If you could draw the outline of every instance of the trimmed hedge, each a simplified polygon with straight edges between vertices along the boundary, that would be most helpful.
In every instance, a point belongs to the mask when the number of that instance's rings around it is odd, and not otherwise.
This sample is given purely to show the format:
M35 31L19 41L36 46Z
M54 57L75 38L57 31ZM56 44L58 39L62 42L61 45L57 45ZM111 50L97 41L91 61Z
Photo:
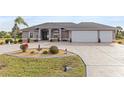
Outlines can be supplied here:
M5 42L0 42L0 45L3 45L4 43Z
M43 54L48 54L48 51L43 51L42 55Z
M18 43L22 43L23 41L24 40L20 39L19 38Z
M11 39L6 39L5 42L7 45L10 41L10 43L13 43L13 40Z
M57 46L52 46L49 48L49 52L52 54L56 54L60 51L59 50Z
M19 43L17 41L13 41L14 45L15 44Z

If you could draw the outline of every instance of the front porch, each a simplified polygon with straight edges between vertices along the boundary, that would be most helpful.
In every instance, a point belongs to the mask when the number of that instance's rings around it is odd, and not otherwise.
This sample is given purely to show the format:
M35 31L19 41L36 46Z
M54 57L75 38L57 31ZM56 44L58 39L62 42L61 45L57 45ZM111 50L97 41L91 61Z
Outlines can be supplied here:
M63 28L41 28L43 29L39 29L38 32L39 33L38 36L38 41L44 40L55 41L70 41L71 35L71 31L67 30Z

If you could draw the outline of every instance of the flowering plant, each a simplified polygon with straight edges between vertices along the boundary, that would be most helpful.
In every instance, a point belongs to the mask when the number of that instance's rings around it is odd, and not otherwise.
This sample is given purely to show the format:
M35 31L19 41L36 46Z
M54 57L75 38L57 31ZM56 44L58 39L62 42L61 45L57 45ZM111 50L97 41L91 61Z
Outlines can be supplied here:
M28 45L29 44L25 43L21 45L20 46L20 50L21 48L22 52L26 52L27 48L28 50Z

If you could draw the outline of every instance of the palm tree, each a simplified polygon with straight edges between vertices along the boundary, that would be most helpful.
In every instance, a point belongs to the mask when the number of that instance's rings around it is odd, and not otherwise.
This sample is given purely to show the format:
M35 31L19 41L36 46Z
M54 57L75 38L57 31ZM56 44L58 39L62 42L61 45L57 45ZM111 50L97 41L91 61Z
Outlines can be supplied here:
M14 25L12 29L12 34L14 38L15 42L16 40L16 35L20 32L19 25L24 25L28 27L28 25L24 20L23 18L19 16L20 17L17 17L14 21L15 24Z
M117 31L116 29L117 33L116 31L116 37L118 37L120 31L121 33L123 29L121 26L118 26L116 27Z

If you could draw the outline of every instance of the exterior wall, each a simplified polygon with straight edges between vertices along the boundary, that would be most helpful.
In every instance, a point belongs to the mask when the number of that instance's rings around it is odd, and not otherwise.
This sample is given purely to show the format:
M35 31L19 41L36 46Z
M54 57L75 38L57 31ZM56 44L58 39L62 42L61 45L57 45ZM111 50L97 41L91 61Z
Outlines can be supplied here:
M23 40L27 40L29 38L32 40L38 40L38 31L26 31L22 33L22 38ZM32 33L32 38L31 36Z
M29 32L27 31L25 32L23 32L22 35L22 40L27 40L29 36Z
M98 31L71 31L67 32L63 33L65 32L61 32L62 36L61 34L61 40L70 40L71 37L72 41L73 42L98 42L98 38L100 38L101 42L112 42L114 40L115 36L115 31L99 31L99 34ZM23 40L27 40L29 38L32 40L39 40L38 38L39 34L39 32L37 31L31 30L33 31L24 31L22 34L22 38ZM33 35L32 39L31 36L30 38L31 34L33 34ZM42 40L41 38L43 37L40 36L40 40ZM51 34L53 35L52 31Z
M100 31L100 38L101 42L112 42L113 40L113 32L115 31Z
M72 42L98 42L98 40L97 31L72 31Z
M34 31L32 32L33 34L33 38L30 39L34 40L38 40L38 31Z
M69 31L62 31L61 36L61 40L69 40Z

